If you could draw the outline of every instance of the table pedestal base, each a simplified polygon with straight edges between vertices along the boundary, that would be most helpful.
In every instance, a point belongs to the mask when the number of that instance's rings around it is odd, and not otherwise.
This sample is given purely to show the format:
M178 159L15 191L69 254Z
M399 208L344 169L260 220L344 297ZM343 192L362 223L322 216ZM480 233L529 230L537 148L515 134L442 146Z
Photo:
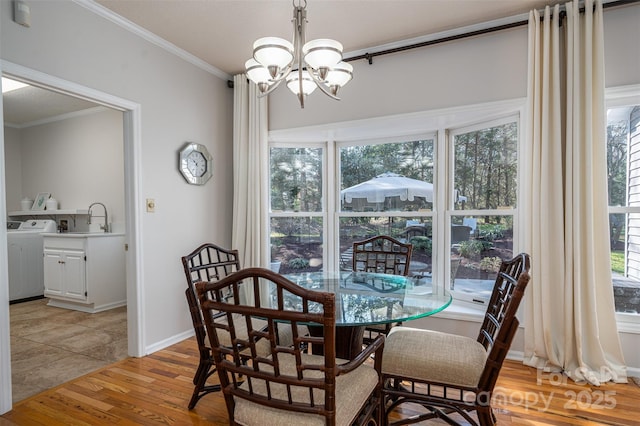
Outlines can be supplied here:
M357 356L362 351L363 343L363 339L365 328L364 326L338 326L336 329L336 357L347 360L351 360ZM323 328L316 326L308 326L310 334L315 337L323 337ZM312 353L318 355L323 355L321 350L312 347Z

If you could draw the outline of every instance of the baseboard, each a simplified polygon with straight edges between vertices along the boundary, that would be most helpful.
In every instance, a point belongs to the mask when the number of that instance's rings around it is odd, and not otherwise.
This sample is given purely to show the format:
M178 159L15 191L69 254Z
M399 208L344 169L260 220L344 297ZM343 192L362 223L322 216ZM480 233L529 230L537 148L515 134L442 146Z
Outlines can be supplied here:
M521 351L509 351L507 355L506 359L514 361L520 361L520 362L524 361L524 353ZM627 366L627 377L640 377L640 368L632 367Z
M187 339L195 335L195 333L193 329L175 335L163 340L148 346L145 349L145 355L148 355L163 349Z

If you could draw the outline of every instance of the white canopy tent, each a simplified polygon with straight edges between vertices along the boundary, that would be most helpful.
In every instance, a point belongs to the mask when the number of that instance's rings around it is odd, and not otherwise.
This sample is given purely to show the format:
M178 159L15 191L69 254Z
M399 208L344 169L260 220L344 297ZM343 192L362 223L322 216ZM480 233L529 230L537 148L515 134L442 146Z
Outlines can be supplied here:
M341 191L341 197L344 202L351 203L354 198L365 198L368 203L379 203L384 202L387 197L399 196L401 201L413 201L415 196L424 197L427 202L433 202L433 184L426 182L410 178L394 173L386 172L366 181L345 189Z
M423 197L426 202L433 202L433 184L431 183L410 178L395 173L387 172L375 177L367 181L352 186L341 191L341 200L346 203L352 203L354 199L366 199L366 203L383 203L388 197L398 197L402 201L414 201L415 197ZM457 196L457 190L455 193L456 201L465 201L466 197Z

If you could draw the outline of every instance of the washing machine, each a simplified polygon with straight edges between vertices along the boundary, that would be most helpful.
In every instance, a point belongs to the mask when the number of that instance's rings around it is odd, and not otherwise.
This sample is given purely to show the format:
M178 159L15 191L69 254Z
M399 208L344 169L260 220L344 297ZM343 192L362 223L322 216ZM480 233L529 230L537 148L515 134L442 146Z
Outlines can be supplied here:
M21 221L17 226L15 221L7 221L9 289L9 300L14 303L24 299L28 300L44 296L43 249L43 233L56 232L56 221L47 219Z

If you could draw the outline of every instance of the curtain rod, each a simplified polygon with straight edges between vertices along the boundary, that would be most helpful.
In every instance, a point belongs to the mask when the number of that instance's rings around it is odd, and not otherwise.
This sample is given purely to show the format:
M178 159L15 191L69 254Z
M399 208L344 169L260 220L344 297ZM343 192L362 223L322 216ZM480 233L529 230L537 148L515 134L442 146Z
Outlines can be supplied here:
M526 25L528 24L528 19L510 23L473 31L422 42L411 44L404 46L359 55L342 59L346 62L357 61L355 60L366 59L371 66L374 57L395 53L428 46L466 38L495 32L513 28ZM613 0L602 4L604 9L617 6L622 6L640 2L640 0ZM228 88L233 88L233 81L229 80L227 83ZM580 13L584 13L584 7L580 7ZM563 9L561 15L565 13Z
M466 38L495 32L522 26L528 24L528 19L487 28L454 35L408 45L355 56L343 59L346 62L357 61L355 60L366 59L371 65L374 57L395 53L428 46ZM621 6L639 2L640 0L614 0L603 4L603 9L616 6ZM584 7L581 7L579 12L584 14Z

